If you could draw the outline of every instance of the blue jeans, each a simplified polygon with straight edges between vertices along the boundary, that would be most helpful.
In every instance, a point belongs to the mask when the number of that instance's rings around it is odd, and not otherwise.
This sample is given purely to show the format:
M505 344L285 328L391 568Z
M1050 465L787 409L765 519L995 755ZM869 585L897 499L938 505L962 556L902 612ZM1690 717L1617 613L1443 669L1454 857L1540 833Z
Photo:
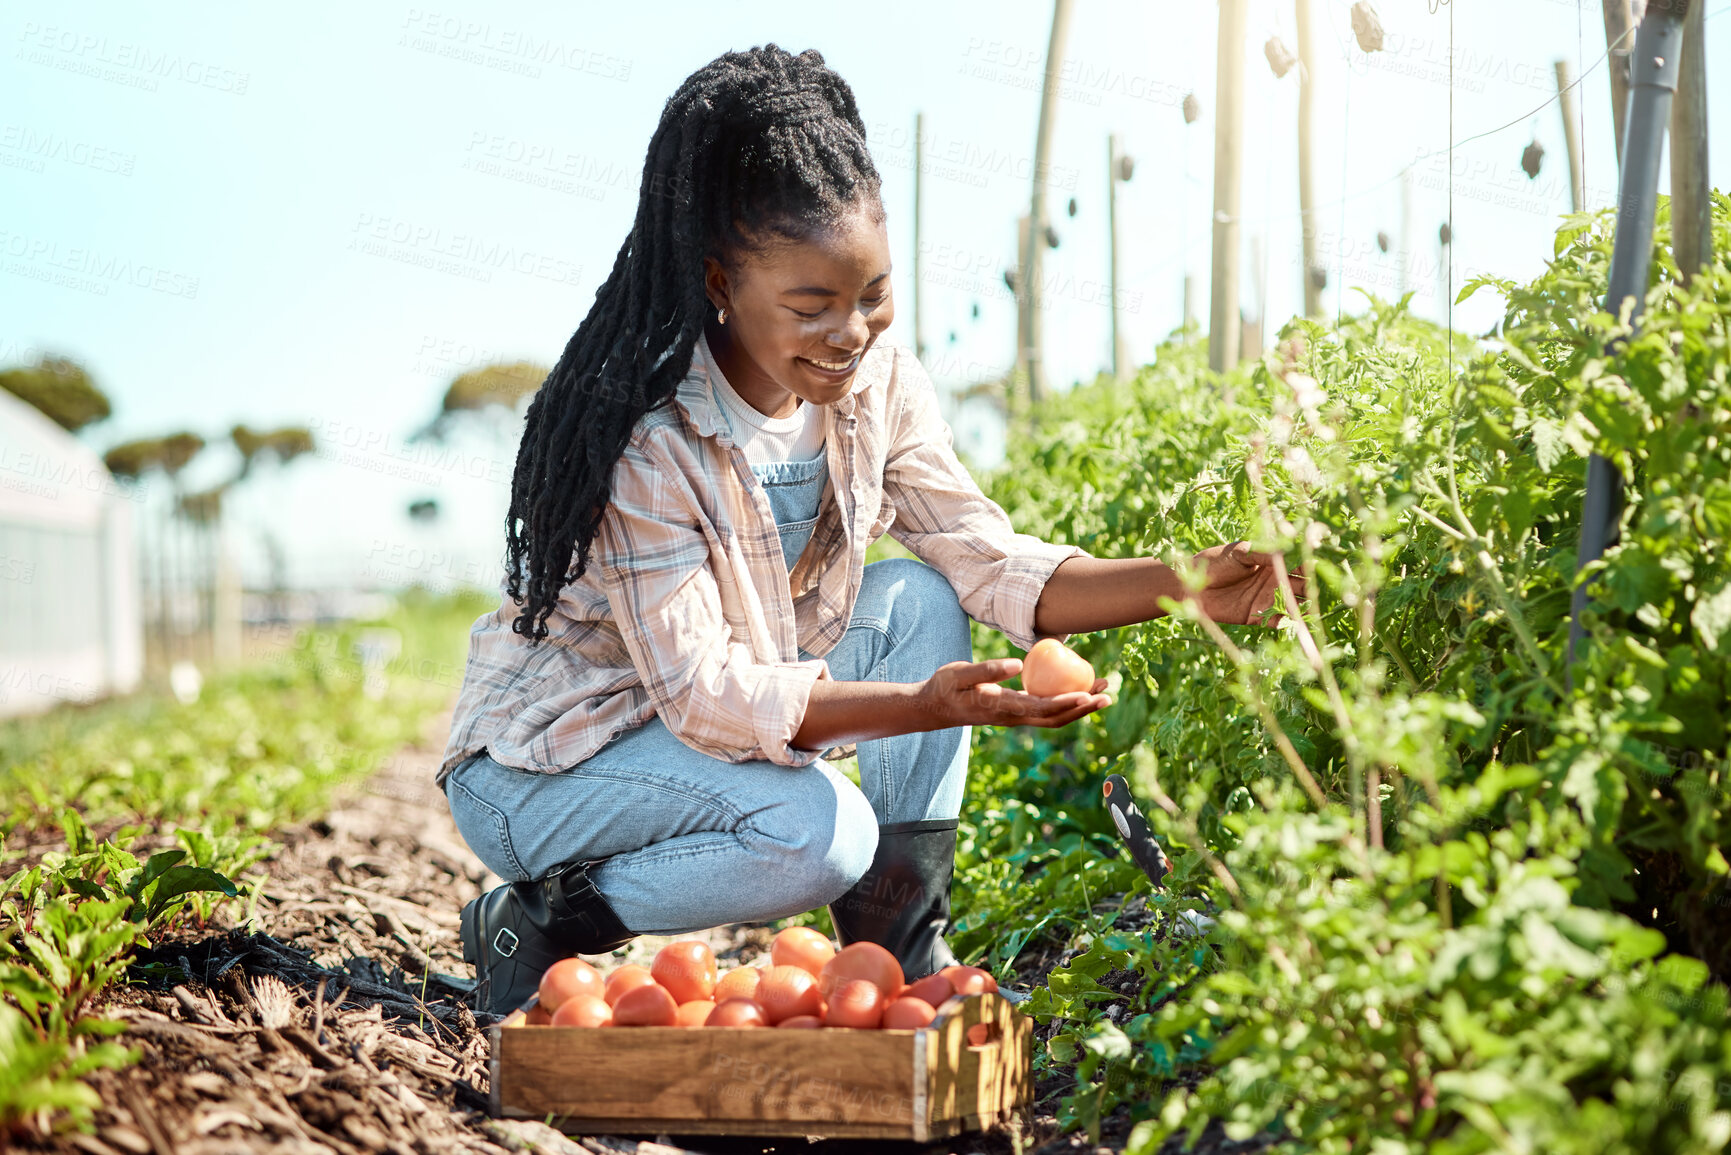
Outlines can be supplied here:
M880 824L956 818L963 798L970 734L966 726L859 742L860 787L822 759L799 769L761 760L731 763L693 750L674 737L658 716L619 735L583 762L553 774L505 767L481 751L458 765L445 783L457 829L483 864L508 883L542 877L566 862L603 860L590 874L627 929L644 934L680 934L732 922L765 921L811 910L838 898L871 867ZM849 681L919 682L950 661L973 660L968 618L947 580L936 570L906 558L868 564L848 630L827 658L833 678Z

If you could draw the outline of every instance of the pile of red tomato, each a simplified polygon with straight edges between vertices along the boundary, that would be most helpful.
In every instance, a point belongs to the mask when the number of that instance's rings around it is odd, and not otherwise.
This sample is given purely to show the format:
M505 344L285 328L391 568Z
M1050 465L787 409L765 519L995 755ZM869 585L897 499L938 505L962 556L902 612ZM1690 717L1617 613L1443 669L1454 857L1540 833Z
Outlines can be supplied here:
M699 941L675 941L660 949L649 968L627 963L605 975L578 958L560 960L543 973L537 1005L527 1014L527 1024L583 1027L638 1026L916 1029L932 1023L938 1006L954 995L996 991L999 985L989 971L956 965L907 985L899 961L884 947L863 941L838 950L823 934L800 926L782 930L772 942L770 967L743 966L720 974L711 948Z

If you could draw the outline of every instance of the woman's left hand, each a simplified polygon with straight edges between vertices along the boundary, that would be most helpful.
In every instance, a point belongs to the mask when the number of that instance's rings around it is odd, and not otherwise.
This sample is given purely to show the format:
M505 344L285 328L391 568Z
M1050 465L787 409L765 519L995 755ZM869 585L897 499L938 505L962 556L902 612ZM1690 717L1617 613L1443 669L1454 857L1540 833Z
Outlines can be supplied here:
M1204 590L1193 596L1202 610L1218 623L1277 625L1281 619L1281 593L1273 554L1248 549L1242 541L1208 548L1194 555L1193 564L1206 572L1207 584ZM1302 573L1288 573L1295 597L1302 599L1305 594L1305 580Z

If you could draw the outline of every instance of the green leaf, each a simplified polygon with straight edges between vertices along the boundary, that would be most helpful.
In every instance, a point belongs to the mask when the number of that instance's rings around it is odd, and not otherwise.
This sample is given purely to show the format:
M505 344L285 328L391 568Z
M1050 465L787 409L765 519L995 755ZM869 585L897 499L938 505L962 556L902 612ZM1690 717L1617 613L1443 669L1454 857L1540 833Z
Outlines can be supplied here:
M75 877L64 877L60 881L66 889L82 897L99 900L109 898L109 891L99 884L86 879Z
M1721 640L1731 631L1731 583L1726 583L1710 596L1697 602L1690 616L1690 622L1708 650L1718 652Z
M1536 458L1541 469L1548 473L1561 459L1569 447L1562 425L1545 417L1541 416L1534 419L1531 430Z
M203 867L177 865L169 868L158 879L148 897L145 912L147 919L153 920L173 901L187 894L197 892L217 892L233 898L238 892L235 883L216 871Z
M1434 1080L1437 1091L1486 1103L1496 1103L1506 1098L1514 1090L1514 1086L1505 1074L1493 1070L1476 1070L1472 1071L1448 1071L1439 1073Z
M139 878L138 884L140 888L149 884L159 877L170 867L178 863L186 857L186 851L178 849L168 849L152 855L146 863Z
M1122 1029L1110 1022L1097 1024L1083 1041L1083 1046L1086 1051L1104 1060L1121 1060L1129 1057L1132 1049L1131 1042Z

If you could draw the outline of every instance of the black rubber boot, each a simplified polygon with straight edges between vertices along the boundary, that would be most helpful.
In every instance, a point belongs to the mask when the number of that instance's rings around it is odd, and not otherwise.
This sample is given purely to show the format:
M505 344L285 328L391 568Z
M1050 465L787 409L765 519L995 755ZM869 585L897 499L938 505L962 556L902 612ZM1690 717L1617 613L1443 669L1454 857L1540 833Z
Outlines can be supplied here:
M462 908L460 930L464 959L476 969L475 1009L501 1016L522 1005L536 992L543 973L553 962L579 954L601 954L617 948L636 938L623 924L588 876L589 863L572 863L539 880L508 884L495 888Z
M950 890L954 867L957 820L941 820L880 825L879 841L871 868L851 889L828 906L837 935L843 947L857 941L876 942L891 951L901 964L909 983L958 962L943 936L949 926Z

